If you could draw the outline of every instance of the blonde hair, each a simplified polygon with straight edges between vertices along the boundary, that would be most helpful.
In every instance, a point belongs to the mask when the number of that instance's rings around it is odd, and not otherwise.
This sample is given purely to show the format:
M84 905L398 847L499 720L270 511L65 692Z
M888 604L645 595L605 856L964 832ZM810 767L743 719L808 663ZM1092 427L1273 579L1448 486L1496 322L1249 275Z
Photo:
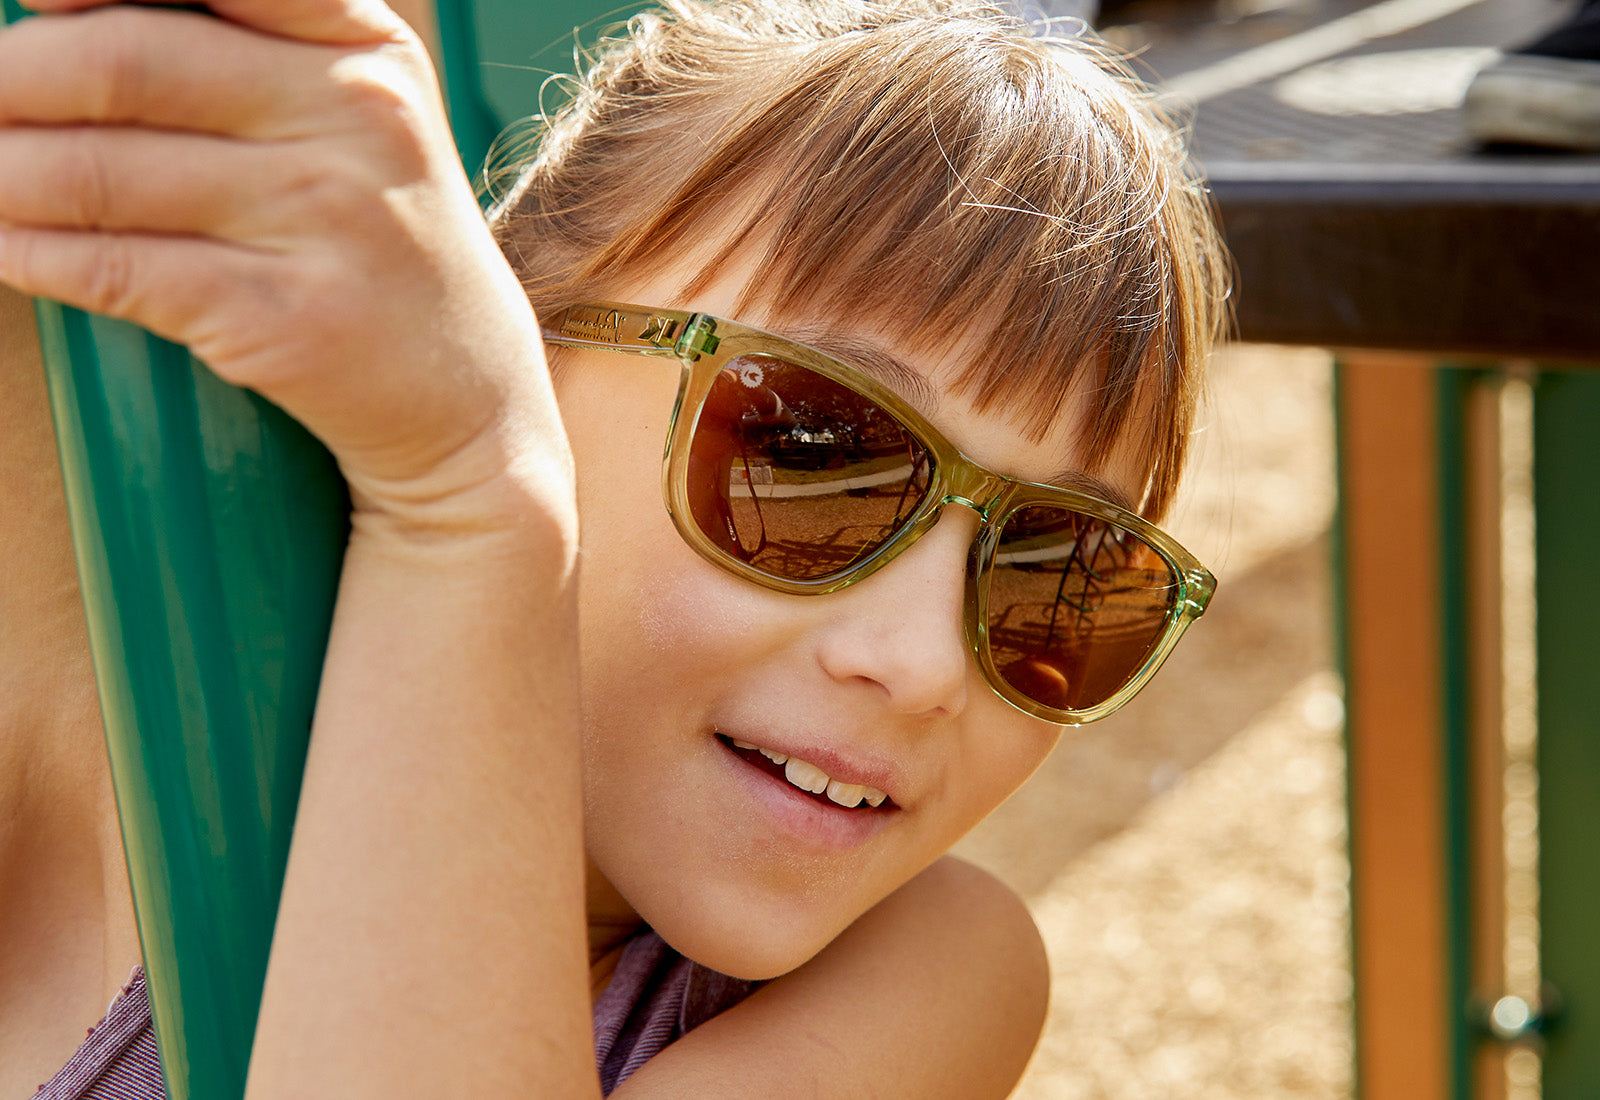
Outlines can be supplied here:
M1003 403L1027 410L1026 427L1041 436L1060 416L1071 387L1088 382L1081 436L1087 472L1094 473L1126 439L1145 460L1142 510L1156 518L1166 510L1181 474L1204 361L1224 325L1228 267L1202 183L1187 165L1180 133L1127 70L1085 35L1063 40L1035 37L1011 15L971 0L669 0L600 44L571 101L544 124L536 155L508 169L513 181L491 212L496 234L539 310L605 296L622 278L660 270L711 243L715 255L685 290L692 294L744 249L761 249L747 294L776 320L850 316L918 349L983 346L957 383L980 410Z

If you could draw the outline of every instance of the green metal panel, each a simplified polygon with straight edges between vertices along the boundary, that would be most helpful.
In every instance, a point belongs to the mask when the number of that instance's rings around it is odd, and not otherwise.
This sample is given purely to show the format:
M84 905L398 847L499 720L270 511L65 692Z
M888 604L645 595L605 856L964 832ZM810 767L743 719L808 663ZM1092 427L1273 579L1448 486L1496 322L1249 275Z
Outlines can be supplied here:
M345 494L331 460L295 423L253 395L221 383L180 349L127 325L41 302L37 312L144 961L169 1095L174 1099L241 1096L284 868L345 532Z
M485 93L481 80L474 77L490 72L485 63L489 56L480 52L471 0L441 0L437 7L442 63L440 75L456 143L469 174L476 174L483 164L494 138L509 121L496 113Z
M562 83L548 78L575 74L574 49L591 47L604 29L618 25L648 5L640 2L609 3L591 0L442 0L438 7L447 99L464 163L475 173L483 163L493 137L507 126L542 110L554 110L566 99Z
M1565 1009L1550 1036L1544 1071L1544 1096L1549 1100L1589 1100L1600 1091L1600 851L1595 842L1600 826L1600 635L1596 631L1596 577L1600 570L1600 371L1541 373L1535 392L1535 493L1537 550L1539 738L1542 952L1544 975L1562 997Z

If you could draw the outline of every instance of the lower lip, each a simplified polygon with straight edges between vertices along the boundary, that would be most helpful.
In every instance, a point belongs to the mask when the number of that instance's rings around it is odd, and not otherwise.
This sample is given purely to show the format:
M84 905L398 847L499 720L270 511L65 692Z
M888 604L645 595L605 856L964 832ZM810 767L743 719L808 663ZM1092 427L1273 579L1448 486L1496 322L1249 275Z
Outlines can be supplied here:
M719 740L719 745L737 783L744 787L785 834L819 849L842 851L857 848L886 826L898 809L868 808L851 809L823 802L750 763Z

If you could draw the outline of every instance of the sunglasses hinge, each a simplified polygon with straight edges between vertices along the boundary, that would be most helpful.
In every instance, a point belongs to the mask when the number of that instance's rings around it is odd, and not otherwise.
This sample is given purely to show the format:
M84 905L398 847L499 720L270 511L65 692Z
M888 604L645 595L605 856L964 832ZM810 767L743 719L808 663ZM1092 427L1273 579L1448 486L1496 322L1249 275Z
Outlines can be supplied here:
M1200 572L1187 572L1182 575L1185 594L1183 601L1184 606L1195 616L1202 614L1206 609L1211 593L1206 574Z
M683 358L696 359L702 354L713 354L720 343L720 338L715 335L717 324L715 318L705 314L696 314L690 317L674 346L674 353Z

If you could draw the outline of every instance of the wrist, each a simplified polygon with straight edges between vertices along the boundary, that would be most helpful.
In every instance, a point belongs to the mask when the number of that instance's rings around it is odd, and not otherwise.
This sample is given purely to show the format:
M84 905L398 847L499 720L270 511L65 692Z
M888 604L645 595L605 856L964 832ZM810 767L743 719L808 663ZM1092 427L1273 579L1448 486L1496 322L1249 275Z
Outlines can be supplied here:
M578 523L570 456L563 452L538 460L527 459L464 483L458 478L438 479L451 487L414 481L402 487L351 479L351 553L430 567L469 562L486 569L500 562L518 572L529 585L540 576L567 578L574 571L578 544Z

